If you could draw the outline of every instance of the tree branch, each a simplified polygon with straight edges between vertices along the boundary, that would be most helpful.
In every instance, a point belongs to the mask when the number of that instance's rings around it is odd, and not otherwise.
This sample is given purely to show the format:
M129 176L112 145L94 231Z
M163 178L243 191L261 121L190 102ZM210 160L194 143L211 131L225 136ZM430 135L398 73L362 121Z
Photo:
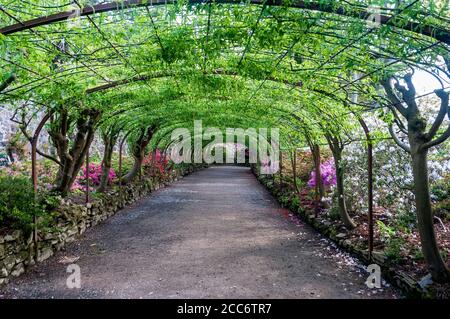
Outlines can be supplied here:
M392 124L389 125L389 130L390 134L398 146L400 147L408 153L412 152L411 151L410 147L405 143L401 141L397 134L395 132Z
M381 85L382 85L387 95L387 96L391 102L393 107L395 107L406 119L408 114L407 109L403 106L403 102L398 98L396 94L395 94L391 84L391 79L386 79L381 81Z
M396 119L394 119L394 121L397 125L400 131L405 134L406 134L407 136L408 132L403 122L398 118Z
M448 75L450 74L450 54L446 57L444 57L444 61L445 61L447 67Z
M407 107L408 115L412 115L417 113L418 111L418 107L416 101L416 90L414 85L412 81L412 74L408 74L404 76L404 80L407 84L407 88L406 88L402 86L397 82L395 86L402 94L404 100L408 107L408 109Z
M435 136L439 129L444 119L447 112L450 112L449 97L449 93L444 91L445 90L436 90L435 92L437 96L441 99L441 106L438 114L430 130L427 135L427 137L430 141ZM449 120L450 118L450 113L449 115Z
M449 138L450 138L450 125L449 125L446 131L439 137L435 139L424 144L423 147L427 149L440 144L444 142Z
M27 122L26 123L25 118L26 117L22 116L22 120L21 122L17 120L13 120L14 116L11 120L14 122L19 124L19 128L24 136L28 141L30 144L32 143L34 138L37 138L37 136L33 136L33 137L27 132L28 124L29 126L29 121ZM36 148L36 152L43 157L48 159L52 161L61 166L61 162L56 158L52 156L47 154ZM43 126L45 123L50 117L52 113L53 112L50 112L43 118L39 124L39 126Z
M15 74L11 73L8 77L4 82L0 84L0 93L7 88L10 84L16 80L16 78Z
M36 149L36 152L43 157L48 159L54 162L58 165L61 166L61 162L56 158L39 150L40 149Z
M407 135L408 134L408 130L400 117L398 116L397 111L392 105L388 105L388 107L392 112L393 115L394 113L394 121L397 125L399 129L403 133Z

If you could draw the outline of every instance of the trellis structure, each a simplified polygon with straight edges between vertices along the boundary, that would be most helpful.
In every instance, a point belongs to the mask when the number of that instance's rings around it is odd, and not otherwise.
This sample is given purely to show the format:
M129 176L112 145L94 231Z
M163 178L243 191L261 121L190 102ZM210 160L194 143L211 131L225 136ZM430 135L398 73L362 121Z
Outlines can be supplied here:
M170 143L169 130L179 127L192 128L193 119L202 119L207 126L228 127L266 127L281 126L283 139L294 132L306 144L317 145L327 140L337 161L344 146L343 140L355 132L367 140L369 147L369 216L372 210L371 149L374 138L364 120L369 111L384 109L390 115L385 117L395 142L411 153L416 181L426 181L426 149L446 141L450 134L450 127L444 127L445 117L450 118L449 94L450 70L450 12L448 1L338 1L250 0L243 2L228 0L200 0L170 1L163 0L93 1L1 1L0 29L1 101L12 104L22 119L22 128L26 134L26 117L41 111L44 115L37 130L30 138L34 163L37 152L58 162L60 169L58 190L65 194L88 153L90 144L97 128L119 124L131 144L139 144L139 138L147 129L152 137L161 134L158 144L164 148ZM425 256L436 280L449 281L450 275L439 254L434 233L428 187L416 186L419 226ZM441 101L441 107L432 125L423 127L417 105L418 96L408 74L419 69L424 70L440 81L442 88L434 92ZM49 120L52 139L58 150L58 160L36 149L36 142L40 130ZM352 227L342 192L342 219L348 227ZM71 130L78 132L74 141L67 142ZM33 179L37 188L37 174L33 165ZM300 131L293 130L292 123L302 126ZM404 137L398 137L395 131L400 131Z

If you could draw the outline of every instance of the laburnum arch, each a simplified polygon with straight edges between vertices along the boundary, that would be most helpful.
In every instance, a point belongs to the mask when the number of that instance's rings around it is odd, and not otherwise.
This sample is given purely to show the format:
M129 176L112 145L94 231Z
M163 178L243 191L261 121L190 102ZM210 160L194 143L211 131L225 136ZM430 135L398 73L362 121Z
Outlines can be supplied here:
M448 1L299 1L295 0L201 1L132 0L124 1L12 1L0 0L0 43L0 100L15 109L14 117L31 143L35 161L36 152L57 162L60 169L57 189L66 194L83 162L94 135L100 132L105 143L105 163L110 162L112 146L126 135L136 160L135 169L127 175L127 180L133 178L149 145L164 147L170 144L169 132L176 127L192 127L194 119L202 119L206 125L221 127L281 127L282 143L290 144L294 140L309 146L316 156L318 144L327 143L338 165L346 138L361 128L370 149L374 139L365 122L365 115L374 110L385 110L386 125L397 144L410 154L413 167L418 221L424 255L435 280L449 281L449 272L440 255L434 232L427 173L427 150L446 141L450 135L450 126L446 127L450 114L449 98L450 66L450 12ZM420 95L416 93L412 74L418 70L429 72L442 87L424 95L436 95L441 104L432 124L426 123L420 113ZM37 137L46 124L58 156L51 156L37 149ZM345 207L342 172L338 171L339 206L342 220L347 227L355 226ZM33 133L26 125L33 115L40 115L40 124ZM76 132L74 140L68 141L68 132Z

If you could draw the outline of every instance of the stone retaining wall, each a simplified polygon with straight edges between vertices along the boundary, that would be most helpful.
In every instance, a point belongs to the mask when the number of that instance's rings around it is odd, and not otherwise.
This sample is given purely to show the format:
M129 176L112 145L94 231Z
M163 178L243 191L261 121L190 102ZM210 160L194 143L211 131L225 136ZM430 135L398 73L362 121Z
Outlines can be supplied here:
M145 179L123 187L121 197L118 190L111 191L104 194L101 199L93 199L91 204L82 205L73 203L69 200L63 200L58 208L54 211L55 219L55 224L38 233L38 242L35 246L32 234L26 236L22 231L18 230L11 231L5 235L0 236L0 285L8 283L10 277L16 277L25 272L27 268L52 256L54 252L62 249L66 244L74 241L77 235L83 234L88 228L92 227L114 215L117 211L156 190L196 170L204 167L200 165L175 171L163 181L159 181L152 179Z

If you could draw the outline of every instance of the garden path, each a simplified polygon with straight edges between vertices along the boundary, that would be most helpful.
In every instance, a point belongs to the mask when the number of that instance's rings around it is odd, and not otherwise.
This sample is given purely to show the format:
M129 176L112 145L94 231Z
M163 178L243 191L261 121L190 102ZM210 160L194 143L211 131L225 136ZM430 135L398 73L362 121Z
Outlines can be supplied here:
M282 209L273 198L257 180L248 168L231 166L215 166L192 174L173 184L152 194L118 213L105 222L89 230L67 248L32 269L26 274L14 280L0 292L0 296L12 298L242 298L391 298L396 296L396 292L388 287L373 290L366 287L365 282L367 275L353 259L338 249L311 228L291 215L286 209ZM66 285L67 273L66 268L72 261L81 267L81 289L68 289Z

